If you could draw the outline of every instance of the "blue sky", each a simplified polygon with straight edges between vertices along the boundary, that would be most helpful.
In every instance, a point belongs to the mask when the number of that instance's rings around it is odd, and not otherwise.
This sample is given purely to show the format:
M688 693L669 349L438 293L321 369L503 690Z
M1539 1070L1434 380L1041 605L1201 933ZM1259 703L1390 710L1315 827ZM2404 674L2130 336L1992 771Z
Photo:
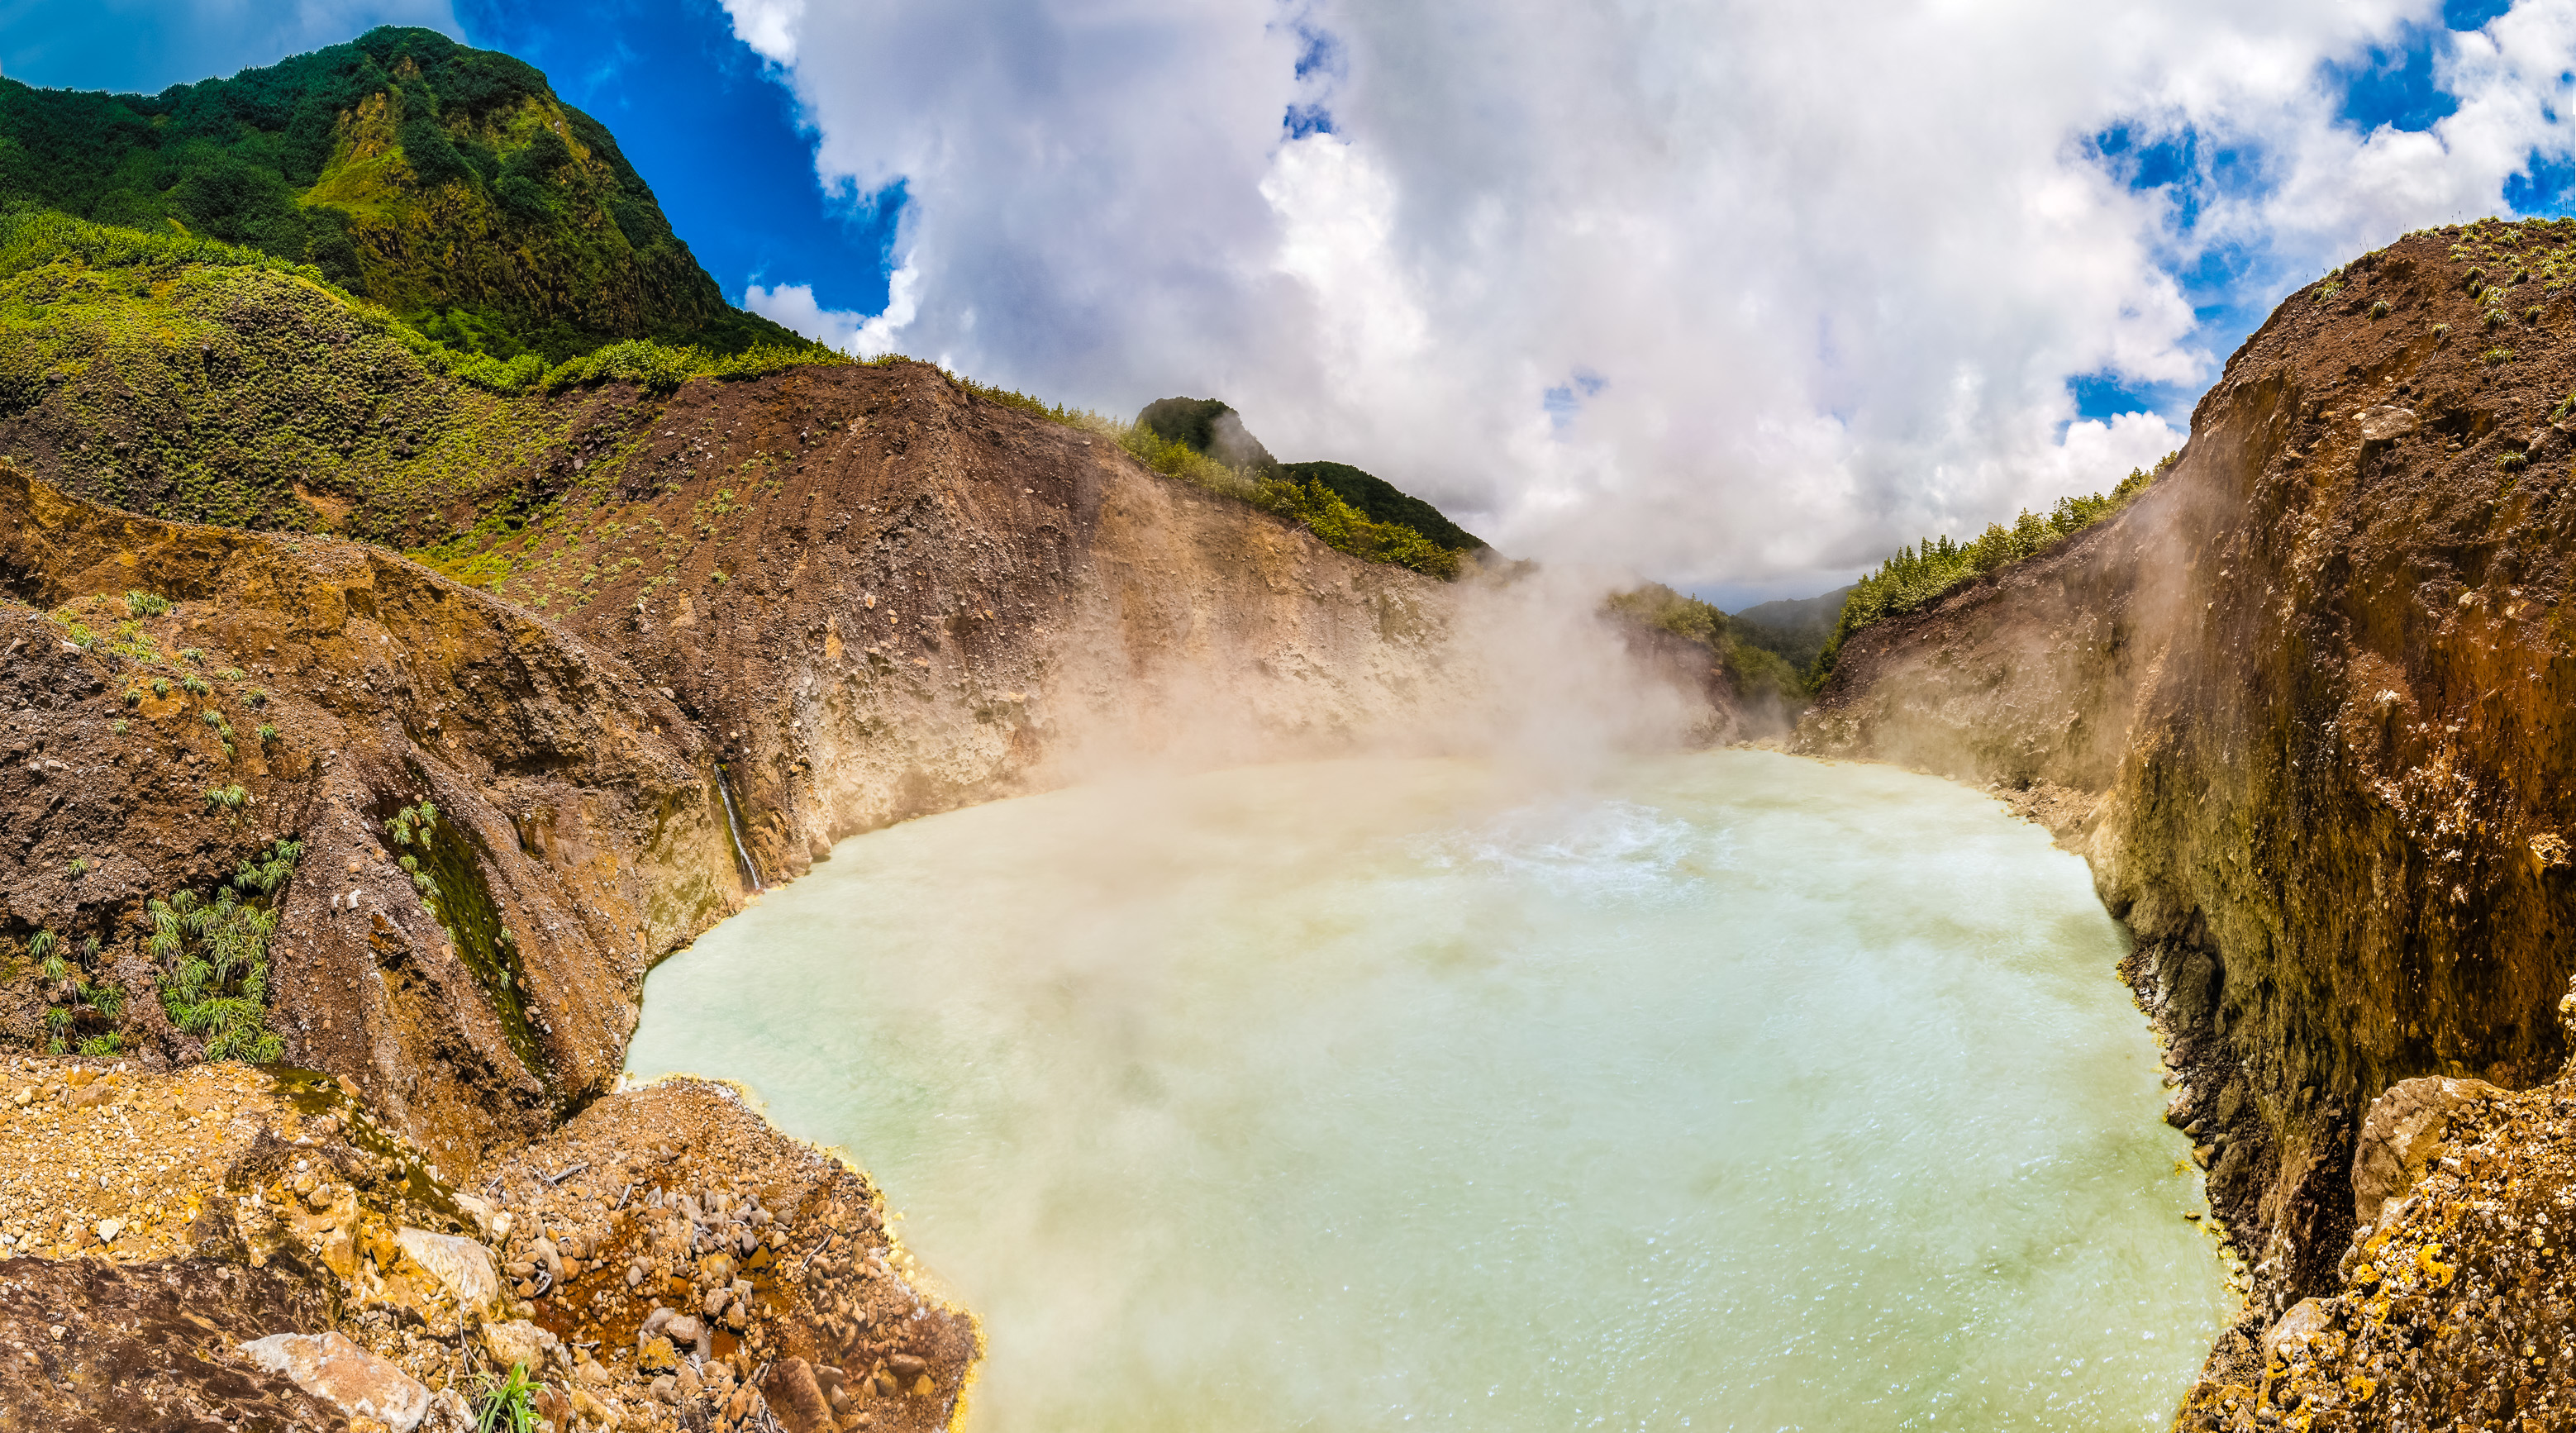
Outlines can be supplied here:
M2190 407L2228 354L2289 290L2407 230L2493 212L2561 214L2576 204L2576 0L2169 0L2064 11L1862 0L1834 13L1762 0L1644 0L1614 8L1525 0L585 0L0 0L0 70L29 83L151 90L345 39L376 23L421 23L531 60L566 98L609 124L703 262L734 298L832 341L930 358L977 377L1117 415L1171 392L1227 397L1276 453L1354 461L1430 498L1509 549L1624 566L1733 602L1817 591L1925 532L1961 532L2108 482L2180 443Z

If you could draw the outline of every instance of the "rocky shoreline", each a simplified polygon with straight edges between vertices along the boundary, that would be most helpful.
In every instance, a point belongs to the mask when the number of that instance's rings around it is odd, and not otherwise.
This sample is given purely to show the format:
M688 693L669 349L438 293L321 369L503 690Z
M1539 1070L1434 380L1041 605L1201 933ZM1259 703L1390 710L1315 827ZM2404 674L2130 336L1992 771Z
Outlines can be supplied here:
M71 1059L11 1060L0 1148L7 1204L0 1281L7 1328L0 1397L13 1426L142 1430L255 1426L460 1431L483 1390L522 1367L539 1382L533 1406L556 1429L935 1429L951 1425L980 1346L972 1318L929 1291L888 1228L882 1196L846 1163L775 1132L729 1087L678 1078L611 1094L463 1188L327 1077L213 1063L159 1074Z

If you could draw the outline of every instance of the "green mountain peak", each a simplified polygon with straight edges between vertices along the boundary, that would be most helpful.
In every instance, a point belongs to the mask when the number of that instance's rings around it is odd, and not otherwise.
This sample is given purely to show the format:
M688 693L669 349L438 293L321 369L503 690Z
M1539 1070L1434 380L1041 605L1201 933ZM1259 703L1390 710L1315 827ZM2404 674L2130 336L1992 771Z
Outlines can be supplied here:
M505 360L530 351L554 362L627 338L727 351L804 342L777 325L729 306L602 124L557 98L540 71L507 55L468 48L428 29L390 28L267 67L143 96L40 89L0 78L0 205L53 210L114 227L215 239L316 268L324 278L448 345Z

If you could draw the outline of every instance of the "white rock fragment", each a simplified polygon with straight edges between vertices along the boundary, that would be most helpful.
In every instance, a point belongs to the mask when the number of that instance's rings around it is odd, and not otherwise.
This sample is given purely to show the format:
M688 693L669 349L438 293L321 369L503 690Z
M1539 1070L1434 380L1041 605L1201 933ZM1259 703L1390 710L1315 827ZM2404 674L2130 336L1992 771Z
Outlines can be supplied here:
M317 1335L277 1334L240 1345L241 1351L261 1368L282 1376L307 1393L352 1417L370 1417L399 1433L414 1433L431 1406L431 1392L391 1361L372 1354L334 1330Z
M458 1236L441 1234L405 1226L396 1230L396 1241L406 1257L429 1272L463 1307L480 1308L497 1298L500 1291L499 1275L489 1250L476 1241Z

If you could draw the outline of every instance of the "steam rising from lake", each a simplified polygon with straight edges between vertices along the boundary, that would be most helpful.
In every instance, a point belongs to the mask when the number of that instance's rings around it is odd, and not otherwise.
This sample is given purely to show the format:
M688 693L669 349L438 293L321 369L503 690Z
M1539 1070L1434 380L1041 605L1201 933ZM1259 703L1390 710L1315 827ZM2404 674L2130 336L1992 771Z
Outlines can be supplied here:
M2162 1427L2226 1313L2216 1248L2180 1215L2198 1201L2184 1140L2163 1125L2155 1048L2112 969L2124 946L2076 861L1972 791L1886 769L1732 752L1632 761L1539 783L1482 764L1415 759L1290 765L1072 790L933 817L865 836L654 972L630 1067L744 1080L787 1130L850 1149L907 1215L906 1240L984 1318L990 1358L972 1394L977 1429Z

